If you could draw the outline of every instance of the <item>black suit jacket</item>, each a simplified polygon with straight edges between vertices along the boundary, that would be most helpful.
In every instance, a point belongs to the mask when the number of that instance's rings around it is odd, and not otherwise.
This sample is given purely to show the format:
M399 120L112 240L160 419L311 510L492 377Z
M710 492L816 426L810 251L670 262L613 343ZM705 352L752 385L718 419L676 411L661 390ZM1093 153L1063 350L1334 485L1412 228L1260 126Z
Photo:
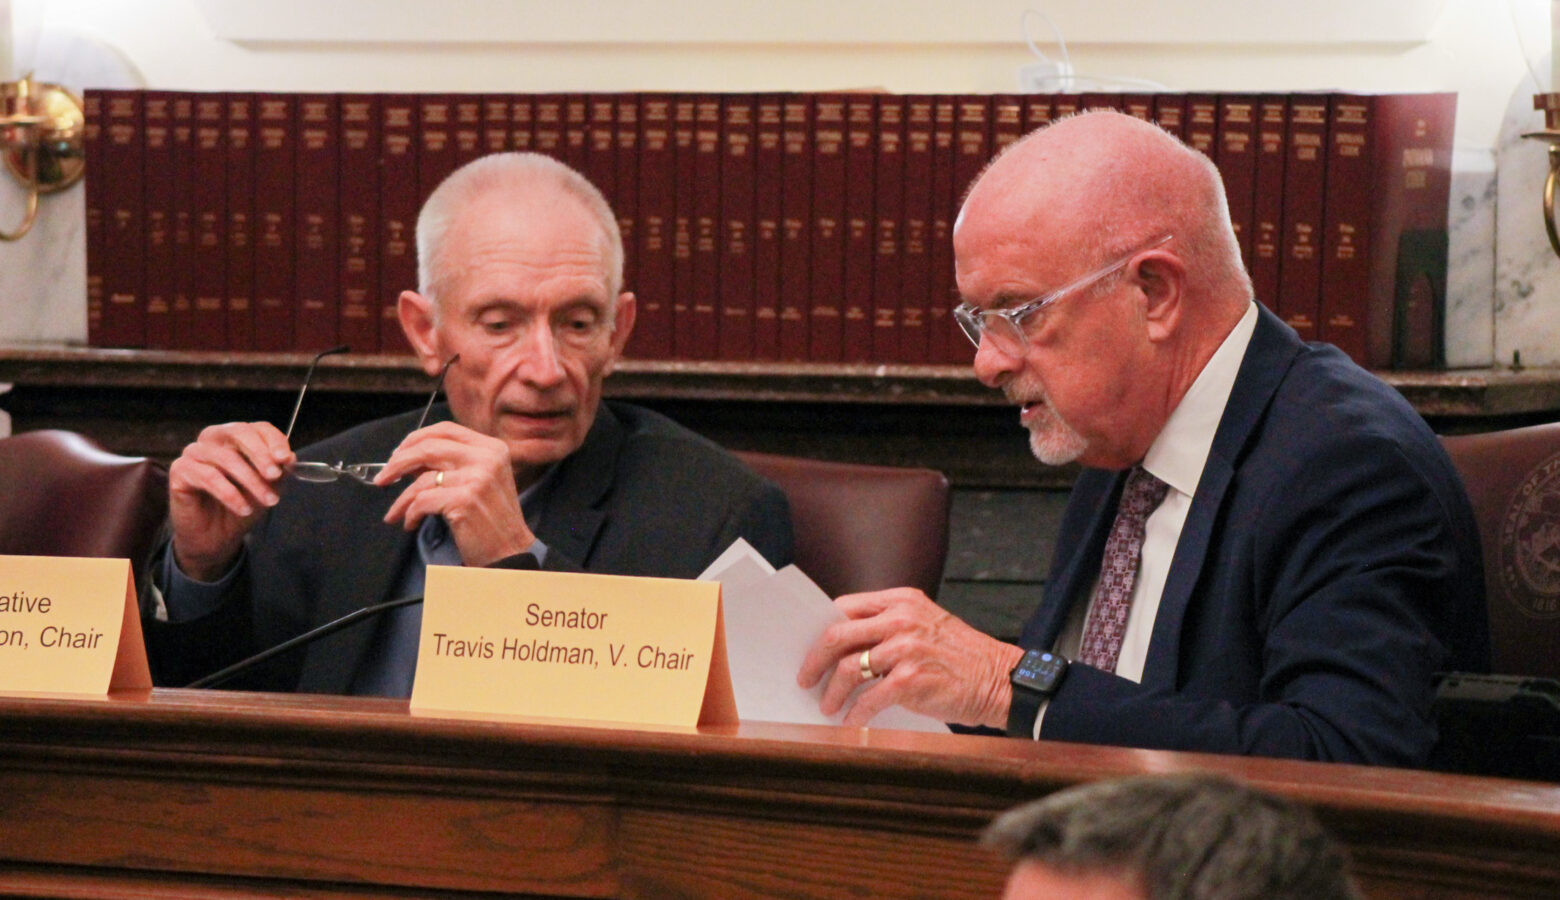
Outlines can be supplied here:
M1155 622L1141 684L1084 665L1074 665L1044 715L1042 738L1142 747L1401 765L1423 764L1437 736L1431 715L1432 673L1447 668L1486 671L1489 651L1477 528L1460 480L1436 437L1402 397L1328 345L1307 345L1271 313L1262 309L1180 536ZM1083 602L1095 578L1125 473L1085 469L1071 496L1042 604L1023 630L1025 647L1053 647L1072 602Z
M609 402L602 405L586 439L528 503L525 511L538 537L548 546L545 569L693 579L738 537L743 537L778 567L792 561L792 533L785 495L714 444L650 410ZM381 521L400 489L372 487L346 478L330 484L286 483L283 499L248 535L242 569L219 611L198 621L174 625L148 620L143 625L157 683L180 685L347 613L388 599L415 550L415 534ZM321 693L346 693L373 634L372 622L352 627L232 681L228 687ZM300 459L350 463L385 460L415 424L416 412L364 424L299 452Z

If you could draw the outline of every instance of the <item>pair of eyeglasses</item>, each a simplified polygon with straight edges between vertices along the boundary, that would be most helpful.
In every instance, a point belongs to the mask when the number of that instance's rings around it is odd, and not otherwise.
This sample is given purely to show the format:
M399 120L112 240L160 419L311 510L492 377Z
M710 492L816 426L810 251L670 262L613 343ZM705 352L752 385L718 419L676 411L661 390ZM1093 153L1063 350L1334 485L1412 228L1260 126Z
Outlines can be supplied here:
M1030 344L1024 326L1025 320L1054 304L1066 296L1080 291L1123 269L1140 254L1163 245L1173 238L1167 234L1072 282L1037 298L1012 308L995 310L982 310L966 302L958 305L953 311L954 317L965 334L978 349L983 337L989 338L997 349L1008 356L1017 357L1024 355Z
M356 463L348 464L344 462L331 463L314 461L298 461L290 473L300 481L312 483L327 483L334 482L343 477L349 477L363 483L372 485L374 478L387 466L386 462ZM311 362L299 394L285 434L289 442L304 397L318 363L323 357L348 351L348 346L340 346L318 353ZM460 358L457 353L444 364L423 411L413 431L421 429L425 424L434 403L441 389L449 368Z

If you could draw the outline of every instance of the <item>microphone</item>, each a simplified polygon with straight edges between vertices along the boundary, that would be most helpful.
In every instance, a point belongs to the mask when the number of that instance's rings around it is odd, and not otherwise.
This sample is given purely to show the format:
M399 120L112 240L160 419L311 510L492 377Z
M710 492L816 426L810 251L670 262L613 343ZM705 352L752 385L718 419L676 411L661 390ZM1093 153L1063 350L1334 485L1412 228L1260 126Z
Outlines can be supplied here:
M187 684L184 688L203 688L218 685L281 654L314 642L381 613L423 602L424 597L419 595L367 606L316 627L297 636Z

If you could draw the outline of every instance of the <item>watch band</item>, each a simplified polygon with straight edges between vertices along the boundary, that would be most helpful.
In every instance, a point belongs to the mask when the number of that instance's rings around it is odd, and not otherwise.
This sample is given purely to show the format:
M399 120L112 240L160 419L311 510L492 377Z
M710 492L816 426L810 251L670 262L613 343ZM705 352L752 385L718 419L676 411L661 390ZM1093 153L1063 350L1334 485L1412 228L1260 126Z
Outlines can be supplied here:
M1010 673L1011 697L1005 734L1016 737L1033 737L1035 722L1043 705L1056 693L1069 667L1069 661L1062 655L1051 651L1031 649L1027 651Z

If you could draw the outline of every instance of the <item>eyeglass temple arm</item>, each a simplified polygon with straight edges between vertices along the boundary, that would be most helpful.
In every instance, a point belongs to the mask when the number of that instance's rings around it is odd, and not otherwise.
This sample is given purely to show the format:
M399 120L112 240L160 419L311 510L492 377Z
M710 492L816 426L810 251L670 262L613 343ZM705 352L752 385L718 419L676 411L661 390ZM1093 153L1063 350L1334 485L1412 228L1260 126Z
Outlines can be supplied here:
M306 392L318 363L325 356L349 352L351 348L347 345L342 345L323 351L314 356L306 373L305 379L301 387L284 436L289 442Z
M430 396L414 431L419 430L424 426L443 384L449 368L459 360L459 353L447 360L441 370L437 381Z

